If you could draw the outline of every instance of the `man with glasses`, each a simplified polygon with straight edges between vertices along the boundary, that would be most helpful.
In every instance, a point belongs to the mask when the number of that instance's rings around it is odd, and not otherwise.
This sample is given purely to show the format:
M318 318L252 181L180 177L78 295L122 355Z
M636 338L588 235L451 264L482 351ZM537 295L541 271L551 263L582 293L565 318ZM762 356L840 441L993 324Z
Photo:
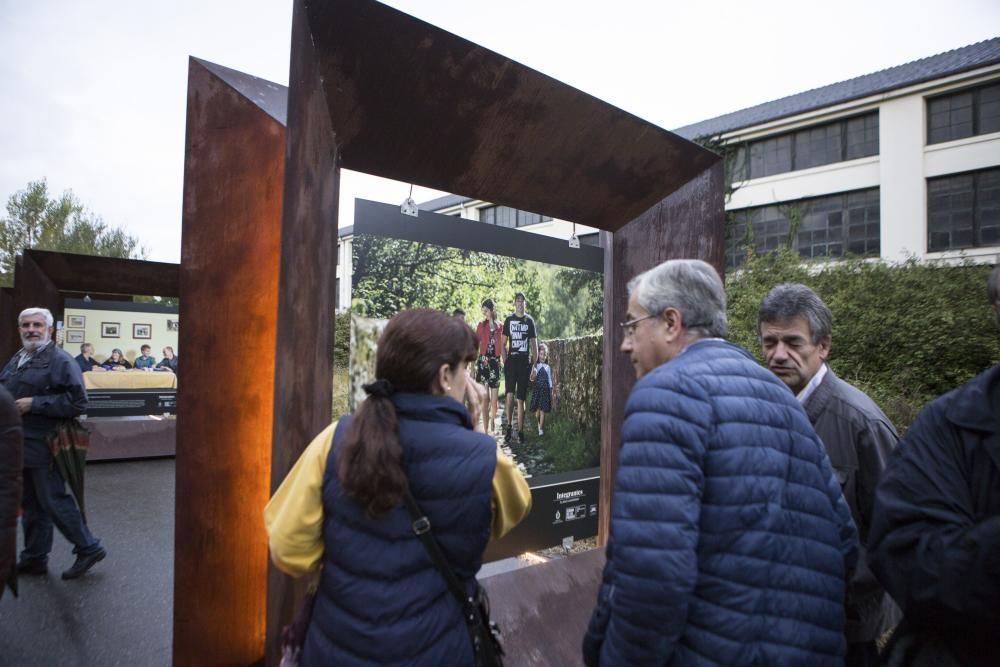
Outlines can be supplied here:
M864 550L870 527L876 486L887 461L898 441L898 435L892 423L869 396L837 376L826 364L832 342L832 313L816 293L803 284L787 283L774 287L762 301L758 314L758 331L767 365L796 395L825 447L858 530L862 549L859 565L848 589L846 638L848 643L847 667L863 667L879 663L876 641L899 621L899 611L867 566Z
M586 665L757 664L842 665L846 647L843 636L845 583L857 557L856 531L829 460L801 406L776 377L754 361L745 351L723 340L727 328L725 291L714 268L699 260L670 260L636 277L628 285L629 300L621 351L630 356L638 379L626 403L614 489L606 564L597 604L582 648Z

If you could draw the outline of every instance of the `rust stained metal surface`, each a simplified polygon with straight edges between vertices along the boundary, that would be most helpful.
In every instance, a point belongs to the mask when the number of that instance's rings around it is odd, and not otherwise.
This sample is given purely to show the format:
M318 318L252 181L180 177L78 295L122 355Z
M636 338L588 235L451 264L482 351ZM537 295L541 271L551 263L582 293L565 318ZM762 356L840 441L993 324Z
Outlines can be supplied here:
M264 655L268 555L261 516L270 491L271 436L274 379L269 367L276 345L277 290L284 177L285 127L201 62L190 60L189 68L180 283L184 377L178 388L173 659L175 665L253 664Z
M274 349L274 408L271 489L275 490L306 446L331 420L333 330L337 255L337 224L339 179L338 148L316 66L316 58L302 2L295 2L293 15L283 214L280 249L280 276L278 281L277 334ZM280 627L289 617L304 588L272 567L268 575L266 664L277 665L280 658Z
M2 287L0 291L0 359L4 364L19 349L20 343L16 319L19 311L15 311L14 302L14 291L12 287Z
M613 234L605 234L604 329L602 387L602 433L600 506L605 509L599 516L599 541L606 544L614 480L620 446L620 431L623 420L625 403L635 382L635 373L628 356L619 351L624 337L619 323L625 322L628 302L627 283L631 278L669 259L698 258L711 264L724 277L725 236L723 167L718 162L642 215Z
M331 0L310 3L307 10L334 133L340 146L343 167L549 215L611 231L636 218L720 159L717 155L603 101L476 44L372 0Z
M565 667L582 664L581 651L582 640L595 604L605 559L603 547L565 558L481 579L480 583L489 595L491 616L503 632L506 661L510 665Z
M25 250L24 255L31 258L60 291L69 291L96 294L121 294L172 297L179 296L179 266L175 264L132 259L104 257L38 250Z

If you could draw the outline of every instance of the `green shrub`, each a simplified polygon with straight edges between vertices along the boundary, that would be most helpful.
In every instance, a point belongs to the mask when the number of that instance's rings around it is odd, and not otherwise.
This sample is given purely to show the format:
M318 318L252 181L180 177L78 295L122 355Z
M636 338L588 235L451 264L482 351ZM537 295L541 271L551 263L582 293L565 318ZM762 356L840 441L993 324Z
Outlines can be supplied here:
M950 390L994 364L1000 357L1000 337L986 300L986 282L991 267L968 262L952 267L910 260L894 265L881 261L856 259L805 266L796 254L786 249L763 256L749 257L744 269L728 278L727 287L730 338L762 359L757 334L757 309L765 293L781 282L801 282L813 288L832 310L834 322L830 365L838 375L870 394L900 430L905 430L925 403Z

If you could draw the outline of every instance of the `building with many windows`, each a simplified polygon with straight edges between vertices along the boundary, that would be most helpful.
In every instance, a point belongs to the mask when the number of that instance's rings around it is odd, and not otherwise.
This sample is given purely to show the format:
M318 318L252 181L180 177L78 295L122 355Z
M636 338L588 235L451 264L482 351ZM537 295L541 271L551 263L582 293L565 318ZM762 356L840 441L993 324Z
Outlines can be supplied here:
M789 242L805 258L837 258L850 254L898 260L911 255L928 259L949 259L962 255L986 262L996 262L1000 251L1000 37L983 42L682 127L674 131L688 139L707 138L725 144L734 191L728 201L727 268L739 268L748 246L764 252Z

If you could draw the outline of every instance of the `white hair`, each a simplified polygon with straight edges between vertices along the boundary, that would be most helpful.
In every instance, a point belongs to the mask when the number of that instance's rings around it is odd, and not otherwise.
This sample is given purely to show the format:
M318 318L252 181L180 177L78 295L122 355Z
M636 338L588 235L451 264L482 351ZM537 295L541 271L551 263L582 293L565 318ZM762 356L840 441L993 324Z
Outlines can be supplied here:
M695 259L678 259L667 261L633 278L627 285L629 296L634 295L641 306L651 314L660 315L668 308L675 308L681 313L684 328L706 337L724 337L727 331L726 298L724 287L716 270L708 263Z
M44 316L47 327L52 327L54 324L54 319L52 313L46 308L35 307L33 308L27 308L20 313L18 317L18 323L20 324L25 317L40 315Z

